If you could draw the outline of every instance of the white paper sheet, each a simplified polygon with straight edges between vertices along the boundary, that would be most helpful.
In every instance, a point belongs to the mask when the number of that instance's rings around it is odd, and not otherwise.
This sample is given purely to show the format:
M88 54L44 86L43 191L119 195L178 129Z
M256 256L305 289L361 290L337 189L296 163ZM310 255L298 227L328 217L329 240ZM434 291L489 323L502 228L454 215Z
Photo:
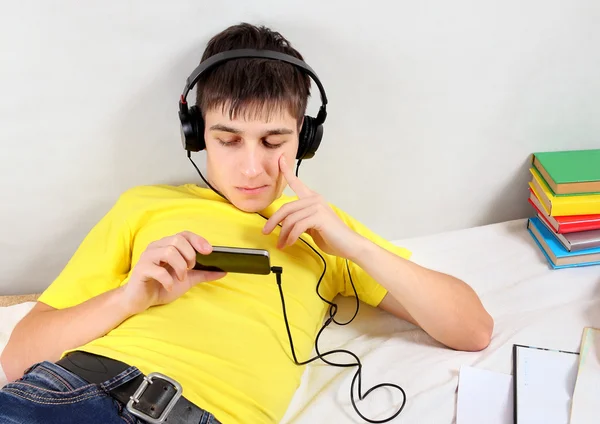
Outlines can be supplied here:
M529 347L521 347L517 346L515 358L516 364L516 424L569 424L571 405L577 373L579 360L579 355L575 353Z
M507 374L499 373L467 366L461 366L459 377L457 408L457 424L513 424L513 389L512 376Z
M597 424L600 416L600 329L590 328L585 328L583 334L580 353L579 366L573 397L571 416L570 424Z

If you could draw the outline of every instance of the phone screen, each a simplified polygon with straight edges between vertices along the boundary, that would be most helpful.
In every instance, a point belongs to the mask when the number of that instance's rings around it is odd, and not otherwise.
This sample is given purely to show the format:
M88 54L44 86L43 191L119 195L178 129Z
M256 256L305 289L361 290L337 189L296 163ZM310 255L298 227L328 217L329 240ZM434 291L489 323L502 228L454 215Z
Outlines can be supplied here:
M196 259L196 266L193 268L199 270L222 271L233 273L242 273L267 275L271 273L270 260L268 251L261 249L235 248L228 247L214 246L212 254L204 255L197 252Z

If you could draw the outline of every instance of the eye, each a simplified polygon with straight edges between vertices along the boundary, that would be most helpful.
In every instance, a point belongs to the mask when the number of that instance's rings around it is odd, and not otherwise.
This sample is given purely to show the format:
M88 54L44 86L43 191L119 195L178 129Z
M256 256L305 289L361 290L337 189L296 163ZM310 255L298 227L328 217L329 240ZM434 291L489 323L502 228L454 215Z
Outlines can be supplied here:
M284 144L284 142L272 143L268 142L267 140L263 140L263 143L266 148L273 149L279 148L280 146Z
M237 144L238 140L223 140L219 138L217 138L218 141L220 145L228 147L233 146Z

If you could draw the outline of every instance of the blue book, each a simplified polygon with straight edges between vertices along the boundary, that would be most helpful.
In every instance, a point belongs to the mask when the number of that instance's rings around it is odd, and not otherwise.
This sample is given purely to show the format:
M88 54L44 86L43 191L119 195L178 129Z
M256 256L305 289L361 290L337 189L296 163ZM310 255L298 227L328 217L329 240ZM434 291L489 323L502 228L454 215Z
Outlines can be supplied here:
M600 265L600 247L591 248L575 251L568 251L548 228L536 216L528 219L527 229L546 257L550 265L555 269L579 266Z

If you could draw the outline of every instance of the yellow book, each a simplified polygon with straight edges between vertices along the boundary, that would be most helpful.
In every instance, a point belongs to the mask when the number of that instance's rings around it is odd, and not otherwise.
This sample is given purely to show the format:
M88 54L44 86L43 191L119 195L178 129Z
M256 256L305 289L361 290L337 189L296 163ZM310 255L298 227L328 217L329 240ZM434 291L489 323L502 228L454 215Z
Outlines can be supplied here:
M580 195L571 195L555 196L551 191L549 187L536 169L532 167L530 171L533 177L529 185L541 202L546 213L551 216L563 216L593 214L600 214L600 194Z

